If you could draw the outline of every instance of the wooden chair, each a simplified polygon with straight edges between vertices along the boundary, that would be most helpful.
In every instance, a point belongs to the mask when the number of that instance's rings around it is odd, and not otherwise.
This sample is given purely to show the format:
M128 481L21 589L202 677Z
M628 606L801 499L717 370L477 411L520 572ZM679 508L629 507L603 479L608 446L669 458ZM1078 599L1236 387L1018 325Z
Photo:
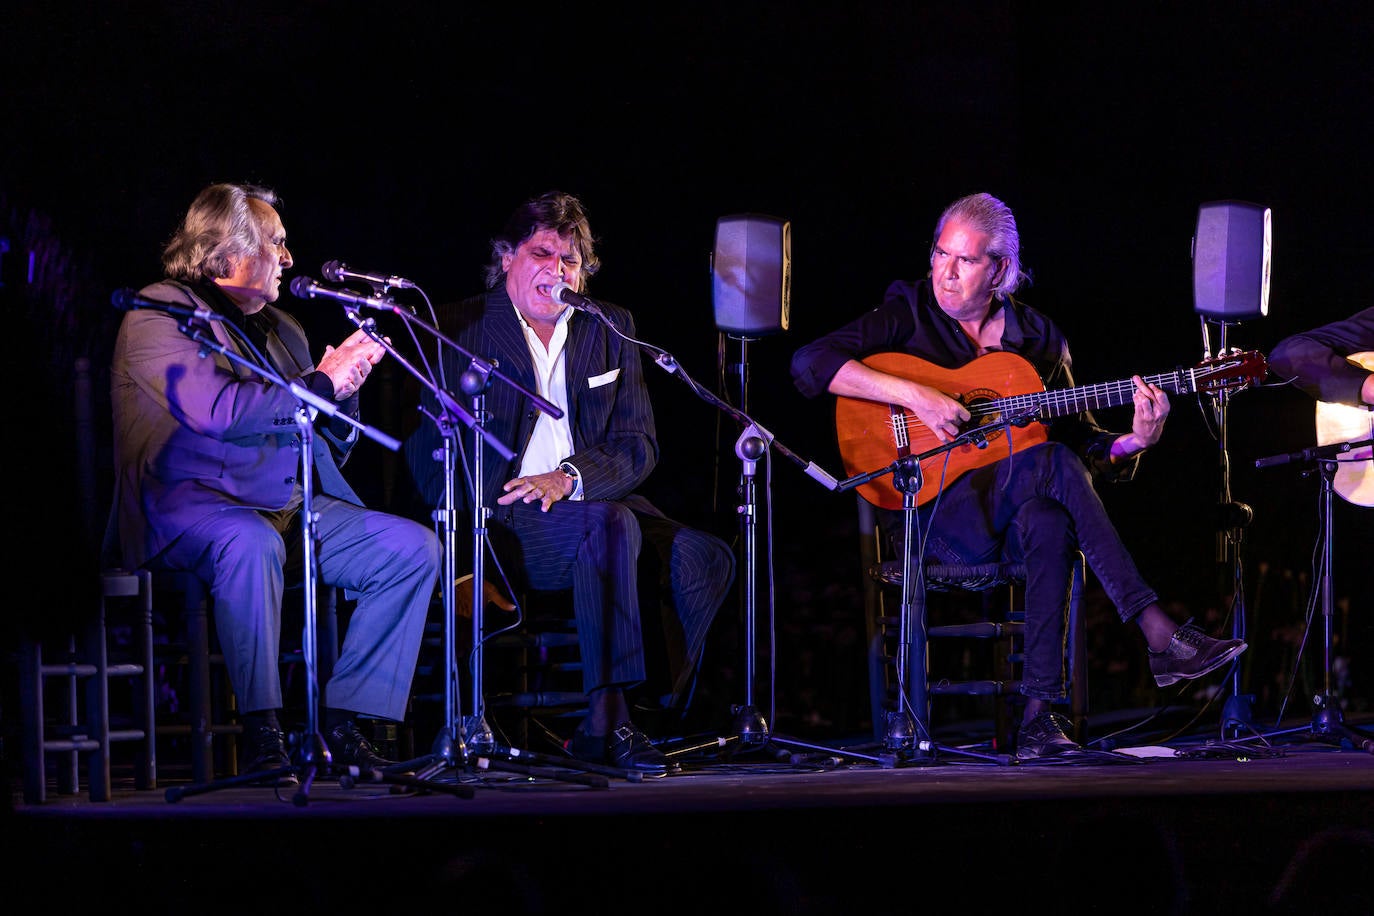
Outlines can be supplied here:
M901 561L883 555L884 538L872 506L859 497L859 523L869 639L871 705L875 738L888 741L890 716L899 715L902 685L911 714L930 727L934 697L993 697L994 750L1005 753L1012 748L1019 723L1020 685L1024 615L1021 600L1027 572L1023 564L1004 562L963 566L927 564L923 569L925 600L916 589L905 659L906 685L898 684L901 621ZM1065 610L1069 644L1065 698L1074 739L1082 742L1086 731L1087 701L1086 642L1081 600L1085 569L1080 552ZM988 651L979 654L961 642L958 670L939 668L950 659L932 656L930 640L983 640ZM958 621L944 622L929 600L934 595L946 596L941 605L962 604L965 615Z
M179 619L166 621L168 638L156 646L165 685L178 694L177 709L163 712L156 731L166 746L185 750L177 757L188 762L191 782L200 783L238 774L238 736L242 734L242 723L213 627L213 605L206 583L189 572L161 573L168 585L159 588L160 608L174 610ZM319 586L316 618L318 655L316 676L322 685L332 672L339 651L338 588ZM290 679L297 670L304 677L304 655L299 640L291 640L290 627L284 622L282 656L284 702L290 702ZM286 588L286 600L294 604L302 599L302 587L299 582Z
M567 737L586 712L587 700L582 688L580 654L576 626L568 606L570 591L543 593L526 590L519 599L524 615L517 627L505 629L516 620L515 613L485 606L483 623L487 638L482 650L483 702L487 723L500 743L546 753L558 751L552 745ZM446 728L443 668L444 663L442 598L436 593L427 627L412 699L417 704L425 727ZM459 669L460 712L465 721L471 716L474 702L471 663L473 637L469 587L465 576L458 595L457 633L453 634Z
M25 634L19 648L20 697L24 755L23 795L26 803L39 804L46 800L50 759L55 765L56 794L73 795L79 792L81 756L85 755L88 765L88 788L91 801L109 801L112 797L112 761L117 743L129 743L133 749L133 781L136 789L153 789L158 785L154 723L152 580L148 571L130 572L115 570L100 574L100 606L77 630L56 638ZM118 616L128 621L126 644L111 636L127 630L110 622Z
M49 762L54 762L58 794L78 793L81 758L85 754L89 767L89 790L92 800L109 801L112 790L111 760L117 743L134 749L134 784L141 789L157 786L154 719L152 579L148 573L119 570L100 571L95 558L101 530L96 462L95 388L90 358L78 356L72 363L72 417L75 440L74 489L78 541L61 545L64 556L78 560L68 575L98 578L99 590L81 591L80 606L93 597L93 607L54 607L44 620L76 615L69 629L34 620L23 622L18 642L17 663L24 763L23 794L29 804L46 800ZM91 556L89 571L80 557Z

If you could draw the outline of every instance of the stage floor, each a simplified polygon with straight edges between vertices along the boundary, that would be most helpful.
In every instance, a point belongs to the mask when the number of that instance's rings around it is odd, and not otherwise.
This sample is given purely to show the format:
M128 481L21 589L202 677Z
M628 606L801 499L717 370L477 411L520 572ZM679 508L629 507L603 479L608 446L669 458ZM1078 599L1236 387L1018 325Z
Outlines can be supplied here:
M1264 907L1306 845L1322 839L1354 846L1364 862L1374 854L1374 752L1300 732L1261 745L1196 739L1031 764L940 749L932 758L886 753L880 746L773 743L720 752L680 754L681 773L637 780L568 769L511 772L541 757L474 756L462 765L439 770L418 786L400 781L353 783L328 773L301 790L232 785L203 792L181 780L141 792L122 782L110 803L65 796L26 806L15 789L7 829L12 887L34 886L35 876L61 869L73 879L50 899L99 903L129 892L147 912L242 912L245 880L286 904L397 907L451 900L453 907L492 906L499 912L607 910L908 913L951 900L965 911L1067 909L1072 912L1251 912ZM1319 893L1368 903L1374 870L1324 880Z

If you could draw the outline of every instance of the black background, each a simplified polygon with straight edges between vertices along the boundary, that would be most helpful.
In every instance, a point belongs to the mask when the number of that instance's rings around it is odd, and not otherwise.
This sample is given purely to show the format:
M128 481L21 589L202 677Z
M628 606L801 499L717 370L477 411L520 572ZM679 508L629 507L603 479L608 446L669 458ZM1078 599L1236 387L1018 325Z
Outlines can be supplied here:
M478 291L489 238L520 199L556 187L583 197L605 262L589 292L634 310L640 339L671 352L694 379L740 403L789 450L842 478L830 403L801 399L786 372L793 349L877 303L890 280L922 275L935 217L952 198L983 189L1009 202L1019 217L1023 261L1035 280L1021 297L1052 314L1070 336L1079 385L1197 364L1208 347L1192 299L1191 241L1200 202L1242 199L1272 208L1274 254L1269 315L1225 327L1227 345L1265 352L1282 337L1367 307L1374 240L1370 150L1374 145L1374 17L1362 3L1196 3L1107 12L1100 4L966 3L925 10L913 2L806 6L747 2L668 5L339 3L10 3L1 14L0 198L10 230L0 278L10 293L34 285L42 310L17 344L54 378L61 415L72 356L89 354L98 373L118 319L109 294L158 278L160 249L196 191L213 180L254 180L279 189L297 276L316 277L325 260L414 279L435 303ZM1165 441L1148 455L1137 482L1103 492L1143 572L1183 612L1204 617L1227 602L1216 539L1222 490L1255 509L1242 552L1249 633L1257 657L1300 617L1317 533L1317 482L1293 466L1256 471L1253 459L1313 445L1312 401L1287 389L1263 388L1230 397L1223 450L1211 402L1177 397ZM831 655L832 683L800 659L779 659L804 670L779 692L813 718L858 716L835 701L866 675L837 651L862 630L854 495L827 492L775 451L761 469L759 607L776 607L779 655ZM738 535L734 422L650 365L664 455L648 490L669 512L732 537ZM791 326L743 345L715 329L709 266L717 218L738 213L774 214L792 223ZM1342 639L1371 645L1370 510L1337 501L1337 596L1352 599ZM362 447L349 476L373 505L388 505L406 483L382 447ZM368 419L395 436L419 421L395 367L391 387L370 386ZM352 329L337 302L284 298L321 347ZM67 283L28 274L35 236L59 240ZM59 473L64 463L40 452L19 461L19 474ZM1105 645L1131 655L1139 642L1106 626ZM1109 409L1098 419L1120 430L1130 414ZM745 356L747 385L727 370Z

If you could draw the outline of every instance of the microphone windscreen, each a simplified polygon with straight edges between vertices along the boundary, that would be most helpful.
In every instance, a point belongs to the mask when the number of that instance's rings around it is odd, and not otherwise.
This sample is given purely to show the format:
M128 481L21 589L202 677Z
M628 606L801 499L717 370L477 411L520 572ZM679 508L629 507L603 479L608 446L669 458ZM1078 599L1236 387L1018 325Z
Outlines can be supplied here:
M310 298L312 295L311 288L313 284L309 278L304 276L298 276L291 281L290 288L292 294L299 298Z

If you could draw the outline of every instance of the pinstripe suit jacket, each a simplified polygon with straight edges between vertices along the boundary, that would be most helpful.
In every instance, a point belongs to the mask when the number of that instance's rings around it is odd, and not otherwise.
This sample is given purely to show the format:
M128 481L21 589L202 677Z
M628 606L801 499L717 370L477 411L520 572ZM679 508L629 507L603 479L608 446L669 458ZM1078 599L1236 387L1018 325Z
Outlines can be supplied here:
M646 480L659 458L655 424L638 346L619 337L594 318L580 311L569 317L566 362L569 418L576 454L569 457L580 471L585 500L623 500L638 510L661 515L644 497L632 492ZM438 309L439 329L475 357L494 362L497 371L531 392L538 391L532 360L514 306L503 286L478 296ZM507 462L493 448L483 446L483 502L494 509L503 483L516 476L533 431L538 410L523 394L493 375L484 396L486 412L485 429L516 453ZM425 423L406 441L407 460L420 494L431 505L440 505L444 493L443 466L431 456L443 443L433 423ZM471 364L468 356L448 347L443 355L444 375L449 393L470 412L473 400L458 388L459 379ZM634 337L634 321L627 309L603 303L604 311L627 336ZM462 428L465 453L470 456L474 434ZM421 397L427 410L434 413L437 401L426 391ZM460 471L457 492L465 498Z

